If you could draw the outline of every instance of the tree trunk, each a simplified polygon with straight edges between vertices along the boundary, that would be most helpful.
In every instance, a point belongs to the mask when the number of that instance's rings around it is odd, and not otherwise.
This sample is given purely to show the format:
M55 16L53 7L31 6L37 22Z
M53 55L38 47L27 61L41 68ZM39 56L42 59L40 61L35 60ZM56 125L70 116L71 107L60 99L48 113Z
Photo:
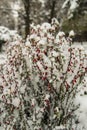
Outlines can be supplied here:
M55 7L56 3L56 0L52 0L52 3L50 16L49 22L51 23L51 21L54 16Z
M28 34L29 36L30 30L30 0L23 0L25 12L25 38L26 38Z

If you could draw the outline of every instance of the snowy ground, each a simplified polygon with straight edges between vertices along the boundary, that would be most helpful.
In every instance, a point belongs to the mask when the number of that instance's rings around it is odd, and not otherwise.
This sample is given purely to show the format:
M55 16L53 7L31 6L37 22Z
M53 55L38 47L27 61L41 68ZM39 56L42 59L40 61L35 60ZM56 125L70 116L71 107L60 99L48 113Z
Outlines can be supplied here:
M77 129L75 130L87 130L87 87L83 87L83 89L81 89L81 91L77 94L75 102L76 104L80 104L80 108L79 109L76 113L79 118L79 122L80 122ZM4 63L4 62L6 59L6 54L4 53L0 53L0 64ZM83 43L82 45L85 49L86 51L87 49L87 43ZM75 46L79 46L81 44L79 43L75 43ZM87 75L85 78L87 82ZM0 130L2 130L2 128L0 128Z
M80 108L76 111L76 113L79 119L79 123L78 126L76 130L87 130L87 83L85 87L84 86L79 86L79 90L80 88L81 87L82 88L78 94L77 94L75 102L76 104L80 104ZM87 52L87 43L82 43L82 45L85 49ZM87 74L85 77L86 83L87 81ZM79 43L75 43L75 44L77 47Z
M6 54L2 53L0 53L0 64L3 64L5 62L6 58Z

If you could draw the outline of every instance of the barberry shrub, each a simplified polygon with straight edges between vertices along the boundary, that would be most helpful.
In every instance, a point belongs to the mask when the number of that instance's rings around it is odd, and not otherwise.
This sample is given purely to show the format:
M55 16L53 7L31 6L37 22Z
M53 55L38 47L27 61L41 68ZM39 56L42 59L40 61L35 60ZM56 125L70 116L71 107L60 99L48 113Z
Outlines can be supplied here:
M0 79L0 123L1 127L5 130L58 130L59 126L63 125L63 127L71 130L74 113L78 106L75 106L74 101L78 86L83 80L83 78L87 70L87 57L83 48L81 47L75 47L72 43L70 36L66 38L64 32L58 32L58 23L56 19L53 19L51 24L47 23L44 23L41 25L34 26L32 23L31 27L30 34L26 40L26 42L22 42L17 41L10 45L7 54L7 59L5 64L1 66Z

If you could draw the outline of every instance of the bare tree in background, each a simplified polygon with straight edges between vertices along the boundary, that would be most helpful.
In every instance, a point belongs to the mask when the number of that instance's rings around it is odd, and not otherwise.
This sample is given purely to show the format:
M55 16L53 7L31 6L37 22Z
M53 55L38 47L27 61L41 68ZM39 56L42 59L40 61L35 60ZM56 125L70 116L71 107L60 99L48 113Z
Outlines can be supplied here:
M29 33L30 27L30 0L22 0L23 4L24 4L25 16L25 39Z
M55 10L56 0L51 0L51 4L50 9L51 7L50 16L49 22L51 22L51 21L54 16Z
M0 0L0 26L4 26L10 28L10 29L14 29L14 18L12 13L11 4L10 5L11 1L9 0L10 1L4 0Z

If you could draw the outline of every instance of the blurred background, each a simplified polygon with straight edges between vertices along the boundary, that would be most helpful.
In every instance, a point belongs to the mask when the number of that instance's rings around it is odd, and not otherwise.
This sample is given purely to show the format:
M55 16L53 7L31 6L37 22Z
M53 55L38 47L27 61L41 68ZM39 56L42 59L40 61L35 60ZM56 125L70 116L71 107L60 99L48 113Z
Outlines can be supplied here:
M24 37L26 37L29 32L30 25L31 23L40 24L44 22L51 22L51 20L54 16L59 21L60 25L60 30L64 31L67 35L70 30L74 30L76 35L75 36L75 41L81 42L82 41L87 41L87 0L0 0L0 26L4 26L8 28L13 30L17 30L19 34L23 36Z

